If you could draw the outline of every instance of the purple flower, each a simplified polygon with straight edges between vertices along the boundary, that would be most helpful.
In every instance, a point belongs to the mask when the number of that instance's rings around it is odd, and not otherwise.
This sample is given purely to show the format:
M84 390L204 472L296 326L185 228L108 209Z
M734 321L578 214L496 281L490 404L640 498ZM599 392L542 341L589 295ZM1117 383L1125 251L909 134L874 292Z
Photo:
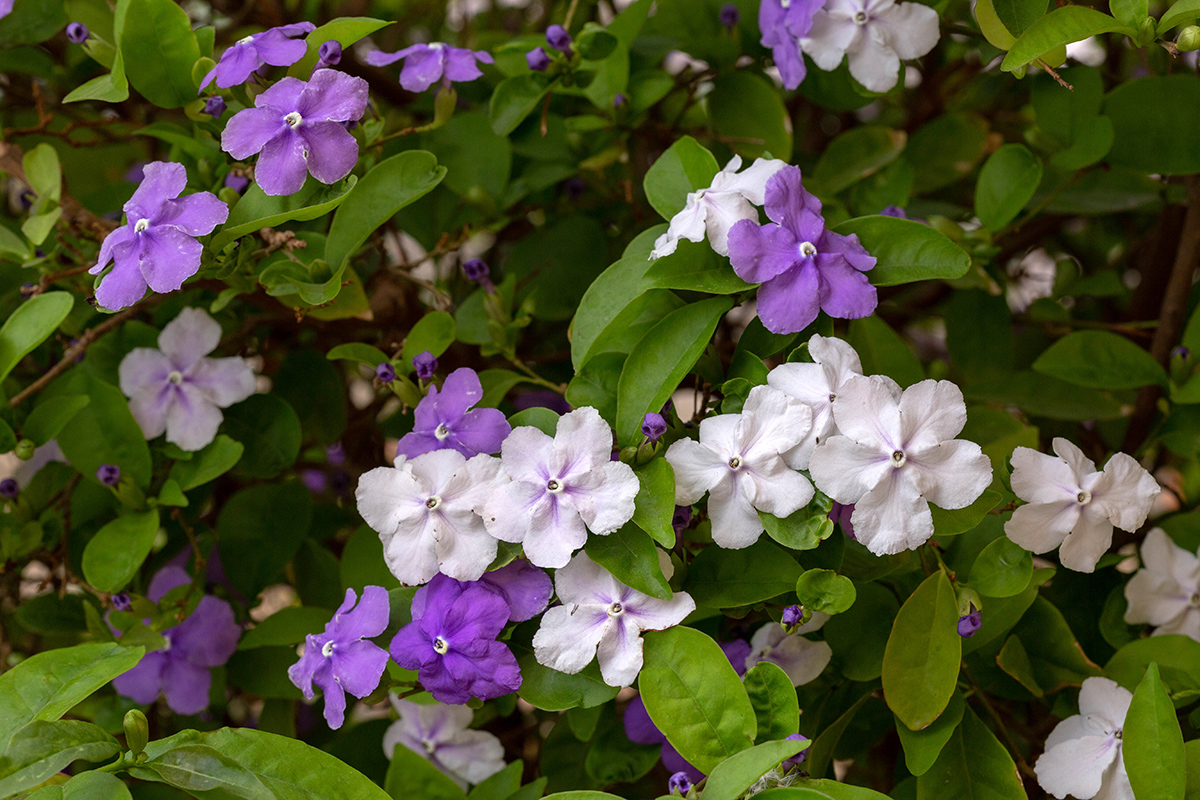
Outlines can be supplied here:
M645 415L641 430L644 435L649 438L651 442L657 442L667 430L667 425L661 414L650 412Z
M553 591L553 585L549 576L543 571L527 561L518 559L499 569L485 573L477 583L499 595L509 607L509 621L514 622L522 622L531 619L546 609Z
M340 42L333 40L329 40L322 43L318 49L318 59L317 69L335 66L340 63L343 53L343 48Z
M671 775L668 781L668 792L673 795L684 796L692 789L692 782L685 771L680 771Z
M228 603L214 596L204 596L189 616L180 624L161 632L168 644L163 649L147 653L136 666L113 680L114 687L119 694L144 705L153 702L161 690L170 709L179 714L196 714L208 707L211 682L211 668L223 665L235 651L241 630ZM185 570L175 567L164 567L152 579L147 596L156 603L172 589L193 582Z
M806 748L797 754L784 760L780 766L781 771L785 772L798 766L806 760L808 756L809 748ZM810 742L809 738L797 733L784 738L788 741L793 741Z
M346 462L346 453L343 445L339 442L326 447L325 451L327 463L338 467Z
M551 63L551 59L543 47L539 46L527 52L525 56L528 66L532 71L545 72Z
M889 205L879 212L880 215L904 219L908 219L906 210L896 205Z
M614 96L613 103L613 108L619 108L627 103L627 99L626 95L622 93L618 93Z
M465 791L469 784L478 784L505 768L503 745L497 737L489 732L470 728L474 713L469 707L438 704L420 705L414 702L397 698L393 694L391 700L399 715L399 720L388 727L383 737L383 748L388 760L392 759L397 746L403 746L427 760Z
M803 624L804 611L799 605L791 605L784 609L781 618L781 623L785 628L797 626Z
M66 29L66 37L71 43L78 44L83 44L90 37L90 32L86 25L79 22L71 22Z
M328 487L328 480L326 474L320 470L314 469L307 469L301 471L299 476L303 484L311 493L320 494L326 491Z
M324 716L330 727L336 729L342 725L346 706L345 693L361 698L371 693L378 685L388 660L387 652L368 640L383 633L388 624L389 602L387 590L378 586L365 586L360 603L354 590L347 589L343 602L322 633L307 635L303 656L287 670L289 678L310 701L314 696L313 683L323 690L325 699Z
M315 30L315 25L307 21L274 28L245 37L224 51L217 65L205 75L200 86L202 91L215 76L218 87L227 88L244 83L254 71L266 64L274 66L291 66L303 58L307 51L307 44L300 38Z
M255 376L249 365L241 357L219 358L204 357L218 346L221 336L221 326L202 309L186 308L158 335L159 349L135 348L126 355L119 365L119 386L130 401L130 410L148 440L166 432L168 441L187 451L199 450L212 441L223 419L221 409L246 399L257 390Z
M732 641L718 643L723 652L730 662L739 677L743 677L747 670L747 661L753 653L750 643L743 639L737 639Z
M148 287L159 294L175 291L199 269L203 247L195 237L209 234L228 218L229 208L210 192L200 192L180 198L188 180L183 164L164 162L154 162L144 166L142 182L124 207L127 224L109 233L103 241L96 265L88 272L99 275L112 260L115 266L102 278L96 292L96 301L105 308L117 311L141 300Z
M457 451L468 458L481 453L495 454L512 429L501 411L492 408L472 409L482 397L483 391L477 374L469 368L459 368L447 377L440 392L436 386L431 386L415 410L414 431L403 436L398 445L398 452L410 458L435 450L449 448Z
M218 120L225 112L227 107L224 99L217 94L206 99L203 111Z
M855 506L854 504L843 504L833 501L831 509L827 517L842 528L843 533L851 539L857 541L852 522L852 517Z
M228 188L232 189L239 194L243 193L248 187L250 183L249 178L228 173L224 180L224 185Z
M128 593L121 592L111 595L110 601L114 609L118 611L128 611L132 606L132 600Z
M971 604L969 613L960 617L957 624L957 631L960 636L964 638L968 638L972 637L982 628L981 611Z
M795 90L805 78L806 67L801 50L800 42L811 30L814 15L824 4L825 0L762 0L759 12L759 22L762 46L772 49L772 56L778 69L785 88L789 90Z
M379 381L386 385L390 385L396 378L395 368L391 363L383 362L376 367L376 376Z
M0 481L0 496L9 499L14 499L19 495L20 487L16 479L12 478L5 478Z
M423 92L440 80L444 88L449 89L452 82L469 82L483 76L476 63L493 64L495 59L487 52L452 47L446 44L437 42L428 44L417 44L393 53L377 51L367 54L365 61L374 66L385 66L402 59L407 59L400 75L400 85L409 92Z
M732 29L737 26L740 20L740 11L736 5L732 3L727 3L720 9L719 17L721 24L728 29Z
M426 380L432 377L436 371L438 363L437 358L429 351L424 351L413 357L413 364L415 372L418 378L422 380Z
M548 27L546 34L546 40L549 45L555 49L569 54L572 38L563 26L555 24Z
M680 533L689 526L693 515L691 506L677 506L675 508L672 519L672 526L676 534Z
M876 260L865 251L855 235L845 236L826 230L819 201L803 188L800 168L787 166L768 179L765 196L765 208L771 223L760 226L753 220L741 220L729 230L729 250L734 271L747 282L762 284L757 295L759 316L767 330L778 334L799 332L814 321L820 309L833 317L851 319L869 316L877 307L877 294L864 273L874 267Z
M222 135L222 148L236 159L243 160L256 153L261 153L256 169L257 183L268 196L294 195L303 185L307 174L328 185L347 177L358 159L358 143L341 123L360 118L365 111L368 98L368 86L365 80L330 69L316 71L308 83L292 77L285 78L254 98L256 108L242 110L230 120Z
M509 606L499 594L486 587L471 583L463 583L440 574L416 592L412 605L412 622L400 629L389 648L393 659L403 668L417 670L421 684L438 701L450 704L463 704L473 697L483 700L497 698L515 691L521 686L521 676L516 659L506 645L495 640L509 620Z
M9 15L12 11L15 0L0 0L0 19L1 19Z
M664 766L669 772L683 774L694 783L703 779L706 775L684 759L674 747L658 729L649 716L640 694L630 702L625 711L623 718L624 730L629 741L639 744L650 745L661 744L661 758Z
M98 481L103 485L109 487L115 487L120 482L121 471L118 466L109 464L103 464L97 469L96 476Z
M470 281L479 282L489 277L490 271L488 264L481 259L476 258L466 261L463 265L463 273Z

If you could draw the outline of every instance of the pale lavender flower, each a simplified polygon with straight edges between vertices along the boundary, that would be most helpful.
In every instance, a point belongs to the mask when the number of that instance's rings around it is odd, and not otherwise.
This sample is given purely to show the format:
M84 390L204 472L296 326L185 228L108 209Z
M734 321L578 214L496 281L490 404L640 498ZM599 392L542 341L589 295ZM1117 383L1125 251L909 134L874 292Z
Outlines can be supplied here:
M206 99L203 111L218 120L225 112L227 108L225 100L220 95L215 95Z
M410 92L423 92L439 80L447 91L453 82L469 82L483 76L476 63L493 64L495 59L487 52L451 47L445 43L426 43L416 44L396 52L388 53L377 51L367 54L365 61L374 66L385 66L405 58L405 63L400 75L400 85Z
M418 378L422 380L426 380L432 377L437 370L438 362L436 357L429 351L424 351L413 357L413 367Z
M118 466L109 464L103 464L97 470L96 476L98 481L103 485L109 487L116 487L120 481L121 471Z
M960 617L957 624L957 631L960 636L964 638L969 638L974 636L982 626L982 612L971 603L969 613Z
M525 57L530 70L538 72L545 72L551 63L551 59L543 47L538 46L526 53Z
M90 32L85 24L78 22L71 22L66 29L66 37L72 44L83 44L90 37Z
M179 714L197 714L208 706L212 676L210 669L224 664L235 651L241 631L228 602L207 594L183 622L162 632L167 643L164 648L146 654L136 666L113 680L114 687L119 694L142 704L152 703L161 692L172 711ZM177 567L165 567L154 576L147 593L148 598L156 602L173 589L193 582L187 572Z
M684 797L692 789L693 783L686 771L679 771L672 774L668 780L667 786L669 794Z
M307 44L302 38L315 29L315 25L307 21L278 27L245 37L224 51L217 65L205 75L200 86L202 91L215 76L217 86L227 88L243 84L254 71L265 65L280 66L290 66L301 60L307 52Z
M275 196L294 194L301 189L308 173L323 184L331 184L344 178L350 173L358 159L358 143L342 123L359 119L365 111L368 98L368 85L365 80L330 69L317 70L308 83L292 77L285 78L255 97L255 108L242 110L229 121L222 135L222 148L236 159L242 160L261 152L256 168L256 179L265 194Z
M800 41L810 30L815 12L824 5L824 0L762 0L759 11L759 23L762 45L771 49L773 58L784 86L789 91L798 88L806 76L806 66L803 57Z
M199 269L203 247L195 238L210 233L228 218L229 208L212 193L200 192L180 198L188 178L182 163L153 162L144 166L141 184L124 207L127 220L125 225L109 233L102 242L96 265L89 270L90 274L100 274L111 261L115 264L101 279L96 291L96 300L103 307L112 310L122 309L141 300L148 287L159 294L175 291Z
M819 677L832 658L832 650L826 642L807 639L802 634L817 630L829 619L828 615L814 613L813 618L790 634L780 624L769 622L759 628L751 638L750 645L751 651L744 662L746 670L761 662L768 661L780 667L797 687L808 683Z
M1200 549L1193 553L1175 544L1161 528L1155 528L1148 532L1140 548L1142 566L1125 586L1124 592L1128 605L1123 619L1130 624L1149 624L1154 626L1153 636L1180 634L1200 642Z
M15 0L0 0L0 19L1 19L9 15L12 11Z
M130 409L147 439L152 439L166 432L168 441L187 451L199 450L212 441L223 419L221 409L246 399L257 390L255 376L250 366L240 357L218 358L204 357L218 346L221 336L221 326L200 308L185 308L158 336L159 349L135 348L126 355L119 366L120 389L130 400Z
M641 430L643 434L652 442L657 442L665 433L667 429L667 425L661 414L650 412L645 415Z
M393 695L390 700L399 714L399 720L388 727L383 738L383 747L388 760L393 759L396 746L404 746L427 760L464 790L470 785L479 784L505 767L503 746L497 737L486 731L470 729L474 712L464 705L420 704L397 698Z
M362 699L378 686L388 660L388 653L368 640L383 633L389 618L388 590L378 586L365 586L360 603L354 589L347 589L343 602L321 634L309 634L306 638L304 652L300 660L289 668L288 677L310 701L314 698L313 684L322 689L325 698L324 715L329 727L336 729L342 725L346 706L345 692Z
M850 75L871 92L888 92L898 81L901 60L915 59L931 51L940 37L939 18L936 10L918 2L897 3L893 0L826 0L812 16L810 28L801 40L800 46L822 70L836 70L847 55Z
M788 166L775 173L766 184L765 207L770 224L759 226L754 218L738 221L729 231L729 252L734 270L744 281L761 284L757 297L759 316L766 328L773 333L796 333L815 321L819 309L836 318L853 319L869 316L877 307L877 294L864 273L874 267L876 260L861 246L856 235L845 236L827 231L821 212L821 202L803 188L800 168Z
M483 396L482 387L476 372L468 368L459 368L447 377L440 392L436 386L431 386L415 410L414 430L401 438L398 444L398 453L411 458L437 449L454 449L468 458L483 453L496 453L512 429L502 412L491 408L473 409Z
M1059 722L1045 742L1044 753L1038 758L1034 768L1038 782L1045 791L1057 798L1102 798L1106 800L1133 800L1134 796L1123 758L1123 729L1133 697L1131 692L1109 679L1100 677L1089 677L1083 682L1079 696L1079 714Z

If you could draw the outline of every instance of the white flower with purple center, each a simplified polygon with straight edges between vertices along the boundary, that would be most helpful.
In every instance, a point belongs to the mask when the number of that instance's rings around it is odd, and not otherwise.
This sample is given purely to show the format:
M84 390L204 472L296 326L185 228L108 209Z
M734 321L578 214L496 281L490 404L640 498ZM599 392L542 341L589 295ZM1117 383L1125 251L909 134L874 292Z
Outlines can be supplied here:
M1084 680L1079 696L1079 714L1068 718L1059 723L1047 738L1043 755L1038 758L1034 768L1038 783L1047 792L1060 800L1069 796L1082 800L1135 800L1123 760L1123 727L1133 694L1108 678L1091 677Z
M388 65L402 59L406 60L400 75L400 85L409 92L422 93L439 80L448 92L453 82L468 82L478 79L483 74L476 63L493 64L495 59L487 52L458 48L439 42L415 44L396 52L375 51L367 54L365 59L368 64L379 67Z
M308 22L301 22L277 27L244 37L223 52L219 61L204 77L200 86L201 91L215 78L218 87L227 88L240 85L246 82L254 71L265 65L280 66L290 66L298 62L306 55L307 45L303 37L315 30L315 24Z
M1125 586L1124 592L1128 605L1123 619L1129 624L1149 624L1155 627L1151 635L1180 634L1200 642L1200 548L1194 554L1179 546L1160 528L1153 528L1146 536L1140 548L1142 567Z
M1013 493L1028 503L1016 509L1004 530L1013 542L1034 553L1044 553L1060 546L1059 557L1063 567L1082 572L1091 572L1111 544L1113 525L1127 531L1136 531L1145 521L1160 490L1157 481L1130 456L1123 453L1115 453L1100 472L1076 445L1061 437L1053 440L1052 447L1058 458L1023 447L1017 447L1012 456L1013 471L1011 481Z
M934 528L929 503L948 509L960 509L974 502L993 480L990 461L975 443L955 438L966 423L966 409L960 389L948 381L925 380L903 391L892 381L883 376L851 376L843 385L833 403L833 413L839 432L814 448L809 469L819 489L841 504L855 504L852 521L856 539L877 555L894 554L920 546L932 536Z
M632 518L639 482L630 465L612 461L612 432L594 408L582 407L559 418L554 438L533 427L517 427L503 442L501 458L505 473L512 480L497 487L480 510L489 534L503 541L523 544L526 557L536 566L556 568L565 566L574 552L585 544L588 530L597 535L611 534Z
M850 75L871 92L887 92L897 84L901 60L915 59L929 53L940 38L938 12L919 2L898 3L894 0L827 0L823 8L815 13L808 35L800 40L801 47L823 71L837 70L844 56L848 56Z
M579 673L594 659L598 660L603 681L611 686L630 686L635 680L643 665L642 632L665 630L681 623L695 608L694 600L685 592L675 592L670 600L657 599L627 586L594 562L583 552L555 573L555 590L562 604L546 611L532 642L537 662L552 669L569 674ZM665 553L659 552L660 565L668 576L671 572L671 564Z
M253 369L240 357L206 358L220 343L221 326L202 309L186 308L163 329L158 338L159 349L135 348L126 355L119 365L120 390L130 399L130 410L148 441L166 432L168 441L187 451L198 451L213 440L223 419L221 409L246 399L257 390Z
M388 727L383 738L383 748L388 760L393 759L396 746L403 746L426 759L464 790L470 785L478 784L505 768L504 747L496 736L485 731L470 729L474 711L464 705L418 704L408 700L399 699L392 695L391 702L399 714L399 720Z
M812 484L788 460L808 434L811 427L811 410L801 402L767 386L752 388L740 414L724 414L706 418L700 423L699 440L682 439L671 445L665 456L676 476L676 503L685 507L695 503L707 492L713 539L721 548L738 549L752 545L765 530L758 515L760 511L779 517L786 517L808 504L814 496Z
M807 468L812 452L816 445L838 432L832 411L832 405L842 385L852 376L862 374L861 362L856 351L845 340L813 334L808 343L808 350L815 363L784 363L771 370L768 376L768 385L804 403L812 412L812 427L795 451L788 453L788 459L801 468Z

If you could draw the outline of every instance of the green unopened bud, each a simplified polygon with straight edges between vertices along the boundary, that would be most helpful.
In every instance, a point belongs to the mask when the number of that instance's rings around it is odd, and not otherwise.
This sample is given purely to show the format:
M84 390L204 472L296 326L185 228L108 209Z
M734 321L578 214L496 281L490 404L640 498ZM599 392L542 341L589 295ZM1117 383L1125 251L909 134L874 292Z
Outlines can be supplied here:
M36 446L32 440L28 439L23 439L18 441L13 451L16 456L23 461L27 461L33 456Z
M124 731L126 738L126 743L129 750L135 757L143 752L149 740L149 732L148 721L144 713L136 708L126 712L123 722Z
M1176 48L1182 52L1187 52L1200 50L1200 27L1194 25L1183 28L1178 35L1176 42Z
M1137 31L1136 41L1139 46L1143 47L1147 46L1155 40L1157 34L1156 31L1157 24L1156 20L1152 17L1147 16L1138 24Z

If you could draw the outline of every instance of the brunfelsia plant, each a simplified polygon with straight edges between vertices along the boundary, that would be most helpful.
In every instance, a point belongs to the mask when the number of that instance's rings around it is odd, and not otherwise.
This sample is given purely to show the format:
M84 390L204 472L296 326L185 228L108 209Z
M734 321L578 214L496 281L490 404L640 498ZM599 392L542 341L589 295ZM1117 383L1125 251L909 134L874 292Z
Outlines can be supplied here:
M0 798L268 798L483 800L691 798L719 800L1187 799L1200 792L1200 384L1193 353L1200 347L1200 151L1195 144L1200 4L1124 0L1103 9L1033 0L923 3L916 0L489 0L248 3L159 0L0 0L4 204L0 218Z

